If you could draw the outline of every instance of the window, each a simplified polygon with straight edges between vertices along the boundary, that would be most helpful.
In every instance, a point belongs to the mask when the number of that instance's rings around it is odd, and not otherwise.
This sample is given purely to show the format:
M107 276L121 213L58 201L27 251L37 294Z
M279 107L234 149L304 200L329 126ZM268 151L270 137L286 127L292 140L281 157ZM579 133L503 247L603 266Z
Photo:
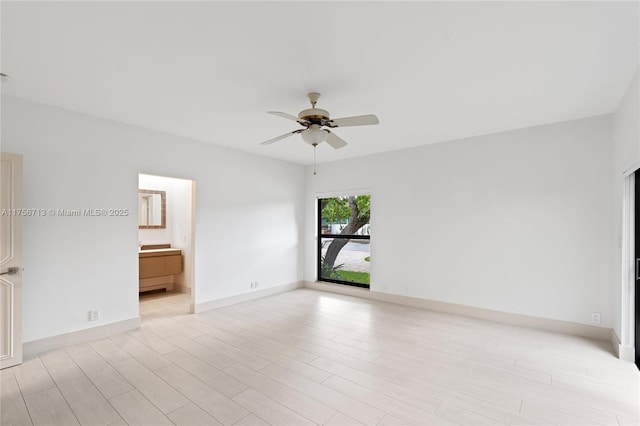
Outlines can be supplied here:
M318 275L318 280L369 288L370 278L370 195L359 195L355 196L326 198L318 199L318 257L317 261Z

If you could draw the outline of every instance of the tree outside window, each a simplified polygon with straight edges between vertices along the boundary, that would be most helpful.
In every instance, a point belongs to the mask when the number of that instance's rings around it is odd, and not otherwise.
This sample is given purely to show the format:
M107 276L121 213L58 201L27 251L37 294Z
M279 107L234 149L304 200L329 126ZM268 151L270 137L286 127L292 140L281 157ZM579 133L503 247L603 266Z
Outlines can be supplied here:
M368 288L370 281L370 195L353 195L355 196L326 198L318 200L318 280L364 287Z

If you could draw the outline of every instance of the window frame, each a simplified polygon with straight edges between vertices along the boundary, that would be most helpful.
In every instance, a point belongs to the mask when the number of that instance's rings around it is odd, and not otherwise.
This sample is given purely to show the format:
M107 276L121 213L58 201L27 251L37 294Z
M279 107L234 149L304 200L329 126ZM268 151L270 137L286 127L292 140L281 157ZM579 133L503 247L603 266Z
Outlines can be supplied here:
M367 193L357 194L358 195L351 194L347 195L321 196L316 196L316 204L317 218L316 222L317 242L316 271L317 277L317 281L326 282L368 289L370 289L370 284L359 283L322 277L321 272L322 243L322 239L332 239L366 240L370 240L370 235L353 235L331 234L322 234L322 200L334 198L354 196L371 195Z

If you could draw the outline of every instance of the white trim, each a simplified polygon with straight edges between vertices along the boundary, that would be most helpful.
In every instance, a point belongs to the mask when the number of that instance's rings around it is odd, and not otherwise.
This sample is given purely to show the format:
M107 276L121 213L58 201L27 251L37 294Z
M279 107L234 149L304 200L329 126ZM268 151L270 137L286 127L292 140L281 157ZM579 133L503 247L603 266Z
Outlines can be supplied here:
M624 345L619 345L618 352L618 358L625 361L634 362L635 360L635 350L633 347Z
M135 317L126 320L115 322L94 327L58 335L23 343L23 349L25 357L32 356L43 352L61 348L67 346L99 339L136 329L140 327L140 317Z
M191 309L192 313L199 313L219 308L260 298L300 288L304 286L302 281L301 281L275 286L260 290L253 291L218 299L192 304Z
M635 348L631 346L622 345L616 333L612 328L610 337L611 341L611 344L614 350L614 354L620 359L626 361L635 362Z
M634 332L635 304L635 205L635 176L632 172L624 178L623 188L622 249L622 254L621 277L622 275L621 304L621 335L618 343L621 348L634 348L635 342ZM618 357L622 357L622 352L618 350ZM625 349L623 353L628 353L629 349Z
M625 169L622 173L623 177L627 177L634 174L639 168L640 170L640 162L634 162L631 166Z
M602 327L565 321L504 312L426 299L373 291L361 288L329 283L304 281L304 287L312 289L331 292L358 297L430 310L473 318L555 332L586 337L610 342L611 329Z
M330 191L316 192L315 195L316 200L319 198L325 198L344 197L360 195L371 195L371 189L359 188L361 189L354 189L342 190Z
M611 329L610 338L610 342L612 346L614 353L616 357L620 358L620 342L614 329Z
M190 179L191 183L191 240L189 270L189 274L188 292L190 295L190 309L189 313L194 314L195 299L196 273L195 265L196 253L196 183L195 179Z

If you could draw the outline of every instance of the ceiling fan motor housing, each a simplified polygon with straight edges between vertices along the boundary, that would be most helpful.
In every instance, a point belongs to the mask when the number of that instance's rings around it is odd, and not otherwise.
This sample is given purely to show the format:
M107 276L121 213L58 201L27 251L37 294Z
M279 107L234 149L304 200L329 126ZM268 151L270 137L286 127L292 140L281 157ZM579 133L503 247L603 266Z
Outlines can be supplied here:
M298 118L309 122L313 124L318 124L322 125L323 124L330 119L329 112L323 109L313 108L301 111L298 115Z

